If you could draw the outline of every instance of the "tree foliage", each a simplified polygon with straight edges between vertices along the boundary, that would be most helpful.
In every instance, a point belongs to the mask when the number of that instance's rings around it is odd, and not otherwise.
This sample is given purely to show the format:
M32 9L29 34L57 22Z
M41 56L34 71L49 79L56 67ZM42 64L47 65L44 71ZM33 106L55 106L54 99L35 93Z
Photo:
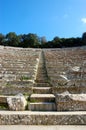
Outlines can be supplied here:
M0 34L0 45L4 45L3 44L5 37L1 32Z
M71 37L73 38L60 38L57 36L54 37L53 40L49 41L47 41L45 36L41 37L37 36L37 35L32 33L24 34L17 35L15 32L9 32L8 34L4 35L1 33L0 34L0 45L8 46L19 47L28 48L26 47L37 48L58 48L73 47L86 45L86 32L83 33L81 38L79 37L75 38Z
M6 37L6 42L5 40L6 45L13 46L15 47L19 45L20 41L18 36L17 36L15 32L11 32L7 34Z
M82 42L85 46L86 44L86 32L84 32L82 36Z

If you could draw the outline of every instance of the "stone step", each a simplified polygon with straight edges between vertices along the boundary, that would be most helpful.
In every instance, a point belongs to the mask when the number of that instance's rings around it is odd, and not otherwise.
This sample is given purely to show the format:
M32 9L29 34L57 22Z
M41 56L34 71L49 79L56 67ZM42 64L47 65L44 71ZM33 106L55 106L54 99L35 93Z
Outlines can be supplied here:
M38 81L43 82L41 81L45 82L43 81L48 81L47 78L37 78L36 81Z
M34 87L50 87L50 84L48 83L44 83L40 82L42 83L36 83L35 82Z
M36 76L38 77L46 77L46 74L41 73Z
M46 75L46 72L38 71L38 75Z
M48 77L46 77L46 75L39 74L36 78L37 79L41 79L39 78L44 79L48 79Z
M47 77L47 75L40 72L37 76L38 77Z
M36 79L36 82L43 82L41 81L45 82L43 81L48 82L48 80L43 78L38 78L40 79Z
M47 94L51 93L51 87L33 87L33 93L42 94Z
M39 72L46 73L46 71L44 67L42 68L38 68L38 72L41 71Z
M33 102L54 102L55 100L55 96L52 94L32 94L30 97L30 101Z
M9 96L6 96L0 95L0 104L3 104L7 103L7 97Z
M36 79L35 82L39 83L43 82L41 83L47 83L48 82L47 79Z
M44 74L48 73L45 71L45 68L41 69L38 69L38 75L40 73Z
M38 102L36 103L30 103L28 106L28 110L33 111L56 111L56 107L55 103L51 102Z

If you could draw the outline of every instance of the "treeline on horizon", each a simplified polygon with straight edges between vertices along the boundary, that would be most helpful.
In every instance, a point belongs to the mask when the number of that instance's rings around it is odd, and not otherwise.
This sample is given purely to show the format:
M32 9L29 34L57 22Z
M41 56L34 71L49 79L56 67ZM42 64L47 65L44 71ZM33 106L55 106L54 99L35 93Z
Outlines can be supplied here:
M9 32L9 33L5 35L1 33L0 34L0 45L7 46L17 47L30 48L28 47L33 48L61 48L72 47L85 46L86 44L86 33L85 31L82 35L82 37L73 38L75 37L69 38L60 38L57 36L52 39L54 40L48 41L47 42L46 37L42 36L44 37L40 37L35 34L31 33L18 35L14 32Z

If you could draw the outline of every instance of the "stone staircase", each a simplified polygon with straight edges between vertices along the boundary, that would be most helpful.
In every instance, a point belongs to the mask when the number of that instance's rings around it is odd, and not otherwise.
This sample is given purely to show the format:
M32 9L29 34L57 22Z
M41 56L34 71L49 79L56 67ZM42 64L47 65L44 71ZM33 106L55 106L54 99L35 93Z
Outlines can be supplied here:
M46 68L44 57L44 55L43 50L40 55L40 57L37 73L36 78L33 89L33 93L30 97L30 102L28 106L28 109L32 111L55 111L56 109L55 100L55 96L52 94L50 85L48 79Z

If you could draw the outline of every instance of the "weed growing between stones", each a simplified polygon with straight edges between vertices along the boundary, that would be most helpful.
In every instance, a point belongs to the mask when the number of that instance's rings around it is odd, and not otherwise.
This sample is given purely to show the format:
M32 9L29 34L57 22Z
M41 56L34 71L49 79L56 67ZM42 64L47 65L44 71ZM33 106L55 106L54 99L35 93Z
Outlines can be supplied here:
M0 110L8 110L9 108L8 109L8 104L0 104Z
M12 87L12 85L8 82L6 85L6 87Z
M22 81L27 80L25 81L32 79L30 77L26 76L21 76L20 79Z

